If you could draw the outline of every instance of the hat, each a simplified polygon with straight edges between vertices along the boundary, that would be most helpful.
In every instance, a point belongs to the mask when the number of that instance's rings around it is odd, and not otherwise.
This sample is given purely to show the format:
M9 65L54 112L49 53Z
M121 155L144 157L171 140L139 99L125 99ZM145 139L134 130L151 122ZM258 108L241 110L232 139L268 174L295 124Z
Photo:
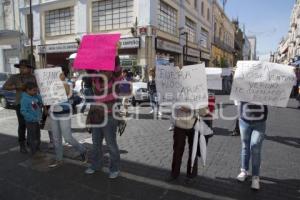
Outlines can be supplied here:
M17 64L13 65L17 68L20 68L20 66L25 66L29 68L33 68L31 64L30 66L30 63L27 61L29 60L23 59L21 60L20 60L19 64Z

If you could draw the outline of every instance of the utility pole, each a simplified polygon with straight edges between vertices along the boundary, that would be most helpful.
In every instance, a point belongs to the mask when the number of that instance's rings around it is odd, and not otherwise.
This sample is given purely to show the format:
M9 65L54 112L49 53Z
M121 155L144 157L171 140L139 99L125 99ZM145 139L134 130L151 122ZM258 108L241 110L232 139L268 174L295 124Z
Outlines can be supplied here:
M32 67L34 65L33 48L33 22L32 7L32 0L30 0L30 6L29 4L30 8L30 27L31 31L30 36L30 63Z
M188 55L188 32L184 31L186 32L181 33L180 36L183 35L185 35L185 40L186 44L184 48L184 55L185 53L184 58L184 62L183 60L184 65L185 65L188 59L187 60L188 56L187 53Z

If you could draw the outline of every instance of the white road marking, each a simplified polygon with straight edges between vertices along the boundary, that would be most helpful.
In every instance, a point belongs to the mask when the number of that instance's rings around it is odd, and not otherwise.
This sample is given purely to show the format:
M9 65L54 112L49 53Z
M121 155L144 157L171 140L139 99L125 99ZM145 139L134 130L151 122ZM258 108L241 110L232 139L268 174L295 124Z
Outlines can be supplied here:
M145 177L139 176L125 172L121 172L120 177L121 177L138 182L150 185L157 187L163 188L163 189L176 191L199 197L200 198L206 198L208 199L213 198L222 199L222 197L220 196L213 195L209 193L197 190L197 189L188 188L183 186L177 185L173 185L166 182L149 178ZM70 159L68 158L64 158L64 162L78 166L84 167L88 167L89 165L88 163L84 163L79 161ZM51 154L47 154L47 156L49 156L53 157L53 155ZM108 171L108 168L104 168L104 170Z
M8 120L17 119L17 117L15 116L12 116L8 117L2 117L0 118L0 122Z

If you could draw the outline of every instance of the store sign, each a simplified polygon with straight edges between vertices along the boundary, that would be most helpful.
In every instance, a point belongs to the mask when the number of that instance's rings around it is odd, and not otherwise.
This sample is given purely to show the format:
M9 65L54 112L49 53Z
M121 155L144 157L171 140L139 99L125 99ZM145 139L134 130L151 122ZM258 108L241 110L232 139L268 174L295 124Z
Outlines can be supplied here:
M120 49L133 49L140 48L140 38L122 38L120 41L121 47L120 45Z
M38 53L40 54L49 53L53 53L70 52L76 52L78 47L78 44L76 43L65 43L61 44L56 44L46 45L42 45L38 46Z
M17 57L11 57L13 58L9 58L8 63L11 64L15 64L19 63L19 58Z
M173 52L175 52L181 54L182 54L183 50L182 46L178 45L174 43L159 39L157 39L156 42L156 48L162 50Z
M201 52L201 58L206 60L210 60L210 54L205 52Z
M186 61L195 63L199 63L200 59L199 61L199 58L191 57L192 56L187 56Z
M200 56L200 52L201 51L190 48L188 48L187 51L187 55L188 55L199 58Z

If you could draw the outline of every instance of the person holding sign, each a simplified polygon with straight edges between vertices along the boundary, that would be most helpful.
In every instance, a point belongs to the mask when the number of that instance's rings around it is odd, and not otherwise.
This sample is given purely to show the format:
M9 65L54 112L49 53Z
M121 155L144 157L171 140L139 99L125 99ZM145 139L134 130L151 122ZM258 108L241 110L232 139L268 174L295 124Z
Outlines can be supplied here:
M51 128L53 136L55 151L56 156L55 160L51 163L49 165L50 168L54 168L59 166L62 164L63 160L63 150L62 137L64 138L66 142L70 144L80 153L82 161L86 162L88 158L87 155L87 151L85 147L76 140L74 138L72 135L71 128L71 114L72 106L67 102L63 102L65 103L56 104L51 106L50 110L51 122ZM68 83L65 82L65 74L61 72L60 76L60 80L64 82L64 87L68 97L72 97L72 91Z
M36 82L35 76L32 73L33 68L29 63L27 60L21 60L18 65L17 63L14 67L19 68L20 72L19 74L12 75L6 82L3 86L3 89L6 90L11 91L16 90L16 102L15 100L16 108L16 112L18 120L18 139L20 147L20 152L25 154L29 152L27 151L26 146L26 123L22 114L21 113L21 107L20 103L21 99L21 95L25 90L25 84L28 82Z
M91 106L87 118L87 126L91 126L92 137L93 145L93 158L91 166L87 169L85 171L86 174L93 174L102 168L104 163L102 145L103 147L103 139L105 139L107 145L109 150L110 157L109 178L114 179L118 177L120 173L120 155L119 148L117 143L116 134L117 130L118 122L115 116L119 113L116 107L117 98L113 91L119 92L119 89L113 87L117 87L116 81L117 82L123 79L121 75L122 72L119 66L119 60L118 55L115 60L116 68L115 66L116 71L108 71L100 70L98 74L96 74L100 76L93 79L93 86L95 97L95 104Z
M197 110L192 110L186 107L182 106L175 109L175 125L173 139L174 140L173 147L173 152L172 167L171 174L167 181L173 181L177 179L180 173L181 164L186 142L187 137L189 148L189 152L187 168L187 172L186 177L187 175L186 183L190 182L197 176L198 172L198 160L196 156L193 167L192 165L192 153L194 141L194 131L195 133L194 127L196 123L198 117L206 117L209 113L208 108L205 108ZM208 139L213 135L204 136L207 144ZM199 151L198 154L199 156Z
M242 146L241 155L241 171L237 178L241 182L245 181L249 175L249 163L251 157L252 169L252 183L251 188L255 190L260 190L259 177L260 173L261 155L262 144L265 136L266 126L266 122L268 115L268 110L267 106L263 105L257 105L245 102L241 102L240 107L240 117L239 121L241 137Z
M154 113L155 112L159 115L161 116L163 114L159 111L159 107L157 93L155 79L155 69L153 68L152 67L149 71L149 80L147 84L147 87L150 94L150 102L152 110L151 109L150 114Z

